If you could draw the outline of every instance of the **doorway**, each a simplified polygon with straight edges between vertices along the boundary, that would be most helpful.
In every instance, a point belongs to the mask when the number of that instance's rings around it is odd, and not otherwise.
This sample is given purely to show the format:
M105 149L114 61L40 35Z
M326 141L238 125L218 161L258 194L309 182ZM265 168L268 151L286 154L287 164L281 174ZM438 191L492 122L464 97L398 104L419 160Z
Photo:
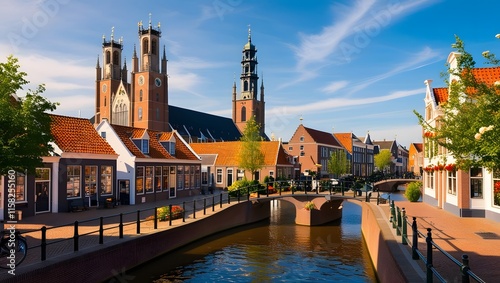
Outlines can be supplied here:
M119 180L119 190L117 190L117 194L118 194L115 198L120 200L120 204L125 205L129 205L130 203L130 180Z
M39 213L48 212L50 211L50 189L49 191L50 182L46 181L42 181L40 182L36 182L35 185L35 191L36 209L35 213Z

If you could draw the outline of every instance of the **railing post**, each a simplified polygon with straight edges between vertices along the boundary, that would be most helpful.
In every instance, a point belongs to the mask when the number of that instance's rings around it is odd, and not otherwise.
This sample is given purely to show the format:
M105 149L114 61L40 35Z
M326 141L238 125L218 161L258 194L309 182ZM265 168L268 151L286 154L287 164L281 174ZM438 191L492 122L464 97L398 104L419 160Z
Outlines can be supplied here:
M119 237L120 239L123 238L123 213L120 213L119 218Z
M173 225L172 224L173 213L172 212L172 204L169 204L169 226ZM185 202L183 202L183 210L185 207ZM184 218L183 216L183 220L184 222Z
M433 281L433 273L431 268L433 267L432 241L432 237L431 228L427 228L427 235L426 239L427 247L427 260L426 271L427 283L432 283Z
M391 215L393 227L394 230L397 226L396 223L396 219L395 206L394 201L390 201L391 211Z
M419 258L417 251L418 249L418 231L417 226L416 217L413 217L412 228L412 259L414 260L418 260Z
M204 198L203 201L204 201L203 208L203 215L206 215L206 198Z
M137 226L136 229L136 233L139 234L140 234L140 210L137 210L137 214L136 225Z
M45 261L46 259L46 245L47 247L46 238L46 230L47 230L46 226L43 226L41 229L41 261Z
M212 212L215 211L215 196L212 196Z
M468 283L470 282L470 278L468 272L470 268L469 267L469 260L468 255L464 254L462 256L462 262L463 264L461 268L462 276L462 283Z
M226 203L230 204L230 197L231 199L229 192L227 194L227 200L228 202Z
M74 224L74 237L73 235L74 243L74 250L75 252L78 251L79 247L79 242L78 244L79 239L78 228L78 221L75 221Z
M157 228L158 220L158 212L157 214L158 209L155 205L154 212L154 227L155 231L158 227Z
M401 226L402 228L401 221L401 212L399 207L396 207L397 211L397 228L396 233L399 237L401 234Z
M406 213L405 208L402 208L402 243L403 245L407 245L408 244L407 239L407 224Z
M247 201L251 200L250 199L250 187L252 186L248 186L247 189Z
M220 203L219 201L220 205L220 208L222 208L223 204L223 196L221 191L220 198Z
M196 219L196 200L193 200L193 219Z
M103 225L103 217L100 217L99 233L99 244L103 244L103 236L104 232Z

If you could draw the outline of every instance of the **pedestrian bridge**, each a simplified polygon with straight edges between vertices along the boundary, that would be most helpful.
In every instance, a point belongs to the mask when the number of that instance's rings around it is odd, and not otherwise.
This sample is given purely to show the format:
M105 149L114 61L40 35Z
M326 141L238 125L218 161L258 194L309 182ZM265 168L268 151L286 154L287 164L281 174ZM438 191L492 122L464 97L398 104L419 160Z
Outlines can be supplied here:
M413 182L420 181L422 180L416 179L389 179L381 181L374 183L373 184L374 190L377 190L381 192L393 192L397 191L397 187L400 185L407 184Z
M342 203L347 197L331 195L327 192L324 194L321 193L317 194L291 194L273 195L250 199L254 203L266 203L270 204L272 201L277 199L289 202L295 206L296 212L295 223L299 225L312 226L322 225L339 219L342 217Z

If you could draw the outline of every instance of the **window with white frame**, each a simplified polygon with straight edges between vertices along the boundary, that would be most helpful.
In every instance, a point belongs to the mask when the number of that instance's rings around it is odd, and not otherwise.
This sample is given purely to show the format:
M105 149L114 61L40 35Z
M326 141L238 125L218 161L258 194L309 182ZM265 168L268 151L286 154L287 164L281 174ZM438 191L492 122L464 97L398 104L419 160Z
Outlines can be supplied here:
M493 172L493 192L492 190L493 196L493 205L498 206L500 206L500 169L499 171L498 169Z
M143 194L144 192L144 166L138 166L136 169L136 193L139 194Z
M81 166L73 166L69 165L71 166L67 166L67 198L73 198L80 197L81 195L80 180L81 182Z
M112 193L113 176L112 175L113 167L111 166L101 166L101 194L104 195L111 195Z
M154 167L152 166L146 166L145 169L145 189L146 193L152 193L153 191L153 183Z
M155 181L155 185L157 193L162 191L162 167L160 166L156 166L155 169L155 177L154 175Z
M431 189L434 189L434 172L428 172L426 173L427 179L427 187Z
M483 171L481 167L477 168L471 168L470 171L470 186L471 198L482 198L483 196Z
M217 169L216 172L216 182L217 184L221 184L222 182L222 169Z
M15 201L18 202L26 202L26 175L27 174L23 173L16 172L16 182L15 197Z
M448 171L447 175L448 183L448 193L454 195L456 195L457 191L457 180L456 171L454 170L452 171Z

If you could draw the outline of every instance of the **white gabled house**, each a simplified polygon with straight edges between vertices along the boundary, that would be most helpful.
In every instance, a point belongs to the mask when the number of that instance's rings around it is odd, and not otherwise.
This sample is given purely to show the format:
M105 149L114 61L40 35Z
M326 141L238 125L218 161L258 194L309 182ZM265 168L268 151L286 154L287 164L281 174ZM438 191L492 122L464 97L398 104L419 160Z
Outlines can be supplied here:
M160 132L146 129L115 125L110 124L107 120L102 120L96 127L97 132L109 143L119 156L117 162L117 180L120 193L120 203L125 204L135 204L191 195L200 194L201 190L201 159L177 132Z

